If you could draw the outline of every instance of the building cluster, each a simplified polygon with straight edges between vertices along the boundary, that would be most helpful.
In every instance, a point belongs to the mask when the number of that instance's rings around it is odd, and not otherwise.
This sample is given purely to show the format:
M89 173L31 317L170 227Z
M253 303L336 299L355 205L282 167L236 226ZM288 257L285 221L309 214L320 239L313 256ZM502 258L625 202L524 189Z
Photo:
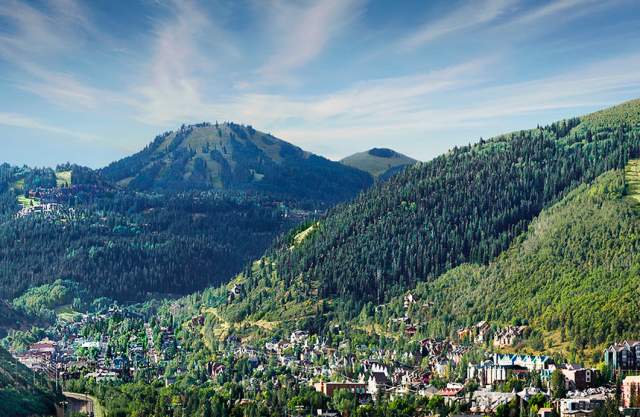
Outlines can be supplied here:
M375 362L374 366L361 368L364 372L356 379L335 378L319 381L314 384L316 390L330 397L338 390L345 389L354 393L362 402L373 401L381 394L389 398L409 393L427 396L441 396L450 407L456 405L474 415L484 415L497 414L499 407L515 403L521 407L526 406L534 399L538 405L541 399L551 406L538 408L538 416L543 417L588 417L596 415L608 401L615 401L616 389L613 384L607 384L595 369L575 364L556 364L550 356L495 353L484 361L467 365L466 378L460 383L449 383L439 390L430 384L432 378L446 373L440 363L454 368L459 361L456 351L461 348L447 340L426 339L420 342L420 350L417 354L420 359L428 358L428 361L418 361L422 366L400 366L396 368L388 362ZM627 375L640 373L640 342L626 341L612 346L605 351L605 361L614 374L623 373L620 409L625 415L637 415L640 411L640 375ZM562 374L565 392L563 398L553 399L551 395L551 376L554 371ZM528 386L535 376L539 378L540 387L527 386L519 391L503 389L508 381L520 381ZM506 328L498 337L519 337L524 328ZM486 328L483 322L466 335L474 339ZM392 377L399 373L400 378ZM513 346L513 340L507 343Z
M410 394L428 397L439 396L448 405L475 415L489 415L498 413L500 407L515 404L524 407L533 402L539 405L541 399L550 406L537 409L540 417L591 417L610 399L615 397L615 387L602 385L603 379L595 369L575 364L557 364L550 356L506 353L485 353L482 362L468 363L468 355L476 342L513 346L517 338L526 337L527 326L511 326L495 331L484 321L471 327L464 345L449 339L426 338L415 343L408 352L369 346L355 346L343 339L333 345L317 336L302 330L293 331L287 338L271 340L259 346L251 346L235 336L228 337L224 347L235 363L244 359L249 368L256 371L243 380L247 391L264 389L264 381L254 375L262 375L268 366L284 367L292 383L309 385L330 398L340 390L348 390L363 404ZM623 383L622 406L626 409L640 405L640 377L627 377ZM609 349L616 352L616 362L611 364L614 371L633 367L629 359L638 345L634 342L624 342ZM207 366L207 373L212 380L219 380L230 372L228 363L211 361ZM552 376L554 372L562 374L565 393L562 398L553 399L551 393ZM417 301L409 294L405 299L407 309ZM196 315L188 325L197 327L202 320ZM271 381L276 387L280 382L273 376ZM465 375L460 376L460 369L466 369ZM516 390L510 386L524 387ZM511 385L516 380L520 385Z
M286 375L290 383L309 386L331 398L340 389L352 392L361 404L408 395L430 397L439 396L446 405L477 415L497 414L501 407L544 403L550 406L539 408L539 417L591 417L615 395L615 387L602 385L605 379L594 369L575 364L558 364L550 356L490 352L473 345L480 340L487 346L514 345L512 337L521 337L527 328L515 325L495 332L486 322L480 322L463 331L463 344L450 339L427 338L410 343L405 351L368 345L356 345L343 336L332 342L303 330L295 330L282 339L277 338L255 345L232 334L218 346L218 353L199 372L214 383L239 379L247 392L264 390L267 382L276 387L283 382L277 376ZM60 322L49 333L49 338L33 344L24 352L14 354L24 365L57 378L93 378L98 382L132 378L138 371L172 384L176 376L167 376L164 367L180 349L174 329L169 326L163 327L123 308L113 307L102 313L86 314L76 321ZM604 353L604 361L613 374L622 376L621 405L625 410L640 409L640 376L636 376L640 359L640 342L626 341L609 346ZM202 314L185 321L183 329L193 334L201 334L206 319ZM553 373L562 375L565 394L552 400ZM111 328L125 318L129 320L126 334L106 334L97 329ZM236 287L230 293L242 297L242 287ZM408 306L416 302L410 297L405 297ZM187 369L179 363L177 374ZM105 325L104 320L115 320Z
M34 203L33 205L27 206L20 209L16 215L16 217L20 218L32 215L37 214L48 216L62 216L66 214L72 214L74 209L65 209L63 205L56 203Z
M465 340L473 343L477 345L484 345L487 341L491 341L492 346L497 349L514 347L520 341L526 338L530 330L529 326L523 325L514 325L496 329L493 329L487 321L481 321L472 326L466 327L458 329L457 334L459 340Z
M539 356L508 354L499 354L495 353L493 358L478 364L469 364L467 368L467 379L476 381L481 385L493 385L507 382L512 379L526 380L531 372L536 372L540 375L542 380L548 379L551 373L556 368L552 360L547 356Z
M493 340L493 344L494 348L501 348L514 346L517 342L523 339L529 330L529 326L508 326L495 332Z
M46 374L53 379L62 379L93 378L99 382L127 378L141 371L159 374L161 361L169 359L176 348L175 336L172 329L167 327L159 327L155 335L153 328L135 313L115 306L104 312L83 314L78 320L58 323L47 331L48 337L31 345L23 352L11 352L17 360L31 369ZM106 327L100 324L115 317L122 318L126 317L139 324L141 333L146 336L142 338L136 336L135 332L131 332L124 348L114 340L113 336L103 331L91 336L84 335L86 328ZM158 345L155 340L161 341Z

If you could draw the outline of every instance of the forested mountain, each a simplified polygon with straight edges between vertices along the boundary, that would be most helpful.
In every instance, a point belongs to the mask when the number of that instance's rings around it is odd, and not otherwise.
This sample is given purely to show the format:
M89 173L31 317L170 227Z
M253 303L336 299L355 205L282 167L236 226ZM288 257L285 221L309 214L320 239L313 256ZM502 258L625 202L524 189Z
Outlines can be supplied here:
M226 281L240 271L243 265L261 254L277 236L291 227L340 201L349 199L373 183L373 178L367 173L306 152L288 143L245 126L229 123L212 125L203 123L160 135L142 151L98 171L72 164L60 165L56 169L0 166L0 299L12 299L32 287L62 279L80 282L89 292L89 296L108 296L122 301L137 300L151 294L184 294Z
M307 215L305 211L297 217L288 212L300 202L274 199L265 195L207 191L190 191L169 195L132 192L111 185L92 170L74 166L61 166L56 169L35 169L2 165L0 169L0 299L11 299L29 288L61 278L80 282L94 296L106 296L122 300L139 299L149 293L168 294L183 294L225 281L238 272L246 262L262 253L276 236L294 225Z
M75 280L86 285L94 296L103 295L123 300L137 299L149 292L182 294L225 281L240 269L242 265L268 247L275 236L295 224L296 219L284 217L284 209L273 205L270 200L241 198L235 199L208 193L188 193L170 197L152 196L115 191L105 191L101 196L93 192L86 200L76 194L64 204L47 213L36 213L15 218L15 211L7 210L0 227L0 298L12 298L28 288L60 278ZM14 204L14 198L7 203Z
M4 337L8 329L19 329L24 328L33 324L33 321L30 320L22 314L14 309L11 304L3 300L0 300L0 337Z
M235 281L244 283L244 298L227 306L225 314L234 321L248 317L275 321L306 317L308 325L320 326L330 311L347 319L360 313L363 306L385 303L421 282L429 281L464 263L486 264L508 248L516 238L526 232L530 223L544 208L552 206L573 190L592 181L605 172L622 168L640 151L640 101L636 100L585 117L566 120L532 130L515 132L451 151L429 162L417 165L364 193L353 202L339 206L307 230L302 240L284 239L266 254L264 259L252 269L248 269Z
M41 375L35 374L25 366L19 363L4 349L0 346L0 415L7 416L55 415L56 411L54 405L58 399L58 395L55 391L55 386Z
M583 184L558 203L542 212L531 224L527 232L499 257L488 265L466 264L453 269L432 281L418 285L412 295L420 302L411 315L414 323L424 323L423 334L453 334L456 329L484 320L502 324L527 323L541 332L537 349L549 352L560 349L577 353L590 346L598 346L636 336L640 330L640 304L636 295L640 286L640 207L636 199L639 189L628 186L639 179L637 170L628 170L626 181L623 170L614 170L599 177L591 184ZM390 311L403 309L401 297L387 307ZM602 351L597 350L593 359L598 362Z
M376 178L386 179L399 172L407 166L412 165L418 162L414 159L390 149L384 148L373 148L367 151L354 154L344 158L340 162L343 164L369 173Z
M172 191L190 189L211 189L261 192L290 198L314 200L319 202L334 203L352 198L359 192L372 184L371 176L363 172L310 153L268 134L257 131L251 127L232 123L214 124L203 123L198 125L182 126L179 130L165 133L159 136L141 152L113 163L101 171L106 178L130 189L137 190Z

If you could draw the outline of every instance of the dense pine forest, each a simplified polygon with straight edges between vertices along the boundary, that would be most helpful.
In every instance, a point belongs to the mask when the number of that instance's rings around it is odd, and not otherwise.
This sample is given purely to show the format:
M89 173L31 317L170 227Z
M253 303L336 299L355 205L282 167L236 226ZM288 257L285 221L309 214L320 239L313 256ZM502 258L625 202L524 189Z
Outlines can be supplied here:
M266 249L275 235L287 229L295 220L285 218L283 210L267 199L223 196L212 193L185 193L171 196L138 194L114 189L77 190L62 200L61 207L51 214L34 214L15 219L17 194L12 190L2 194L2 224L0 228L0 283L0 298L13 298L28 288L60 278L75 280L87 286L94 295L103 295L123 300L135 299L146 293L186 293L228 279L245 263Z
M633 339L639 332L640 316L636 294L640 283L640 256L640 220L638 203L628 189L629 180L620 169L599 176L592 184L583 184L558 203L543 211L531 224L527 232L506 251L488 265L466 264L451 270L431 282L419 284L412 294L421 302L411 313L414 322L421 323L420 335L452 335L459 328L472 325L482 320L504 324L530 324L539 332L530 336L528 346L536 351L566 353L597 363L601 357L601 351L586 348L603 346L625 338ZM380 323L403 308L401 296L383 310L369 317Z
M463 263L486 264L505 250L527 229L534 218L578 187L592 181L605 172L622 168L640 151L640 101L636 100L586 117L567 120L531 130L516 132L452 151L432 161L414 167L363 194L352 203L339 206L326 217L309 228L304 238L292 245L291 237L282 239L279 245L269 251L261 262L246 270L236 282L244 282L246 298L227 307L227 316L233 320L250 317L277 321L281 318L307 316L307 324L316 327L327 319L327 311L332 310L347 319L357 316L364 306L384 303L423 282L431 280ZM587 338L580 337L579 345L599 343L609 339L616 330L607 324ZM526 300L517 314L530 318L537 310ZM572 329L571 337L576 338L593 328ZM566 305L563 312L548 320L564 320L568 314ZM602 277L610 285L617 285L615 274ZM498 313L484 312L473 317L493 316ZM607 246L594 247L592 251L607 251ZM598 294L610 301L610 293ZM513 312L513 307L505 310L505 316ZM549 323L549 328L557 328L557 323ZM606 232L598 229L593 233Z

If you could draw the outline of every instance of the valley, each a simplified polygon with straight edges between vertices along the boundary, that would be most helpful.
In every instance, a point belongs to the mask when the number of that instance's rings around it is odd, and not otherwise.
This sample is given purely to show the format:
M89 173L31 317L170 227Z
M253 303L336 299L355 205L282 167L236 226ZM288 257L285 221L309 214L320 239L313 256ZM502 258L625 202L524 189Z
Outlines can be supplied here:
M380 0L0 0L0 417L640 417L640 0L440 0L395 2Z
M593 413L609 413L617 387L632 386L640 355L638 304L640 229L637 204L640 146L640 101L635 100L600 112L486 140L406 168L335 207L302 196L298 200L241 190L199 189L158 191L164 174L138 190L130 190L139 180L107 178L104 173L75 167L33 171L4 166L0 176L5 181L2 205L3 271L21 271L20 278L4 288L6 319L2 343L19 362L60 385L67 391L92 395L108 415L308 415L319 411L361 416L447 414L533 415L551 406L561 411L577 401ZM249 248L219 278L193 282L212 268L211 253L224 260L261 234L265 243ZM18 253L38 253L32 242L52 242L54 238L64 250L44 246L50 255L26 266L17 264ZM157 138L153 152L170 147L177 134ZM201 131L181 129L186 138L202 139ZM226 240L228 247L219 252L203 250Z

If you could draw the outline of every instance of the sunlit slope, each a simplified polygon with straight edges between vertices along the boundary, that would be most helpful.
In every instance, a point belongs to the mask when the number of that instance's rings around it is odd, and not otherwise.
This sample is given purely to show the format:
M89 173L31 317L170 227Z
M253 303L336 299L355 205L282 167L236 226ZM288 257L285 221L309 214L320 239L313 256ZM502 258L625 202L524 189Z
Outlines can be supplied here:
M616 169L621 179L624 167L640 150L640 120L634 110L640 104L636 100L591 116L561 121L545 127L507 134L469 147L459 148L429 162L417 165L366 192L353 202L335 209L299 244L293 245L293 236L283 240L268 252L260 266L244 273L237 280L245 285L246 296L235 300L222 309L222 315L238 323L245 318L275 321L285 317L289 320L299 316L311 327L323 326L329 319L350 319L360 314L363 307L384 304L420 283L432 281L461 264L486 265L519 240L542 211L558 203L574 190L585 186L606 172ZM606 330L590 342L599 342L613 333ZM633 212L624 197L615 202ZM582 213L596 219L599 213ZM563 234L558 234L558 242L563 242ZM579 340L579 330L571 337Z

